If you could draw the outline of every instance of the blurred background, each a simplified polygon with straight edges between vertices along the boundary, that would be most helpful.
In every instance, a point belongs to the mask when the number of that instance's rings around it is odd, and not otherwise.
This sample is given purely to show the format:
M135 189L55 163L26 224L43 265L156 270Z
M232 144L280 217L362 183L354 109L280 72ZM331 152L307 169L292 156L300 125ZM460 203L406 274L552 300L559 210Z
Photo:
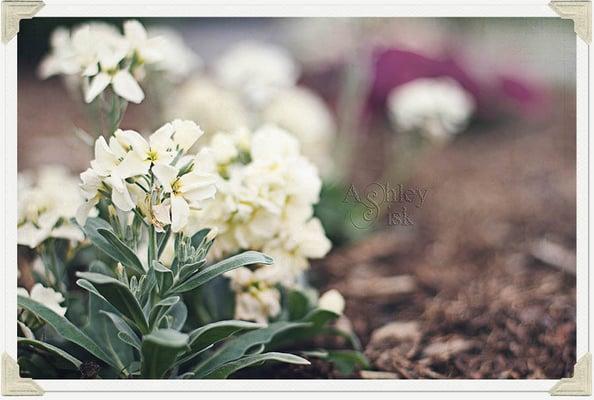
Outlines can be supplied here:
M575 36L571 21L554 18L178 18L141 20L150 30L177 34L192 58L172 56L171 62L183 72L172 90L148 90L144 103L130 106L121 127L150 132L174 117L194 118L209 133L240 124L244 115L249 124L257 107L257 119L292 126L306 153L315 159L325 183L316 212L335 246L329 256L315 263L310 277L315 287L338 289L346 299L346 327L357 333L374 368L393 378L557 378L570 375L575 361ZM37 67L49 49L51 33L59 26L71 27L88 20L76 19L37 18L20 22L18 69L18 167L21 172L47 164L62 164L78 175L93 155L76 131L94 132L88 113L59 77L41 80ZM241 97L221 89L211 76L221 77L221 62L233 47L246 42L274 47L293 63L296 86L307 93L272 108L272 100L245 105ZM384 203L369 216L369 194L385 187L427 191L421 207L403 200ZM258 58L230 61L258 65ZM332 376L332 371L315 371L315 376ZM122 18L102 20L121 26ZM303 105L289 111L286 103ZM272 372L281 378L282 367Z

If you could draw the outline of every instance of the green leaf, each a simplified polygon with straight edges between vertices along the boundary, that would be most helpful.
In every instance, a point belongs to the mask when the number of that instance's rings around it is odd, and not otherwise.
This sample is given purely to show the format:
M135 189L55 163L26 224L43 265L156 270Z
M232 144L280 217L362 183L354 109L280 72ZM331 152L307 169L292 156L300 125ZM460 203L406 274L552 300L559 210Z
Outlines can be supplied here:
M340 317L340 315L328 310L318 308L311 311L299 321L307 324L305 326L293 329L293 330L281 333L274 338L274 341L271 345L272 348L282 348L283 346L310 339L326 332L328 327L325 325L335 320Z
M171 368L177 357L184 350L188 343L188 335L169 329L161 329L155 331L150 334L143 337L141 353L142 355L142 361L141 370L143 378L155 379L162 378L169 369Z
M108 302L124 316L133 322L140 331L144 334L148 333L148 323L137 300L125 284L116 279L109 277L105 275L92 272L77 272L77 276L90 281L95 288L103 297Z
M124 343L140 351L141 347L140 342L137 337L123 331L118 331L117 333L117 337Z
M171 318L170 324L169 328L176 330L181 330L185 323L187 318L188 312L186 305L181 301L172 306L172 307L169 311L166 316Z
M69 367L78 370L82 362L65 351L59 348L48 343L33 339L17 338L18 346L29 346L34 347L50 354L55 357L59 358L65 365L57 365L57 367Z
M176 361L176 365L180 365L188 362L205 351L211 348L217 343L237 333L260 328L265 327L265 325L250 322L234 320L228 321L221 321L205 325L189 333L189 349Z
M150 312L149 317L149 327L152 328L159 327L160 320L166 315L173 305L177 304L180 300L180 296L173 296L162 300L155 304Z
M339 319L340 315L332 311L324 309L319 308L313 310L304 317L301 321L307 322L311 322L314 328L318 328L323 326L329 322Z
M265 327L265 325L256 323L237 320L232 320L228 321L221 321L205 325L189 333L190 339L189 344L192 352L201 350L209 346L227 338L236 333Z
M267 344L278 334L289 330L309 326L309 323L289 322L282 322L270 323L266 328L259 329L245 333L228 341L210 357L206 358L194 368L195 378L202 378L229 362L234 361L244 356L251 349Z
M269 352L267 353L247 356L235 361L227 363L205 376L204 379L225 379L231 374L237 371L257 364L261 364L267 361L276 361L293 364L306 365L310 365L309 361L301 357L294 355L285 353L273 352Z
M365 356L361 352L352 350L333 350L327 351L319 351L303 352L304 355L319 358L331 362L338 370L342 375L350 375L357 370L369 368L369 363Z
M113 324L109 320L102 312L109 312L119 315L118 311L102 296L90 282L80 278L79 285L85 287L90 293L88 297L88 305L87 322L82 330L97 343L108 354L117 362L116 372L126 374L126 366L134 359L133 349L128 345L120 340L117 335L118 331L113 328ZM97 262L92 262L89 267L90 272L99 273L111 273L103 263Z
M99 312L110 319L118 332L118 338L126 343L139 350L141 346L141 341L133 330L120 316L110 312L104 311Z
M102 250L107 251L107 254L115 260L120 262L124 266L129 268L136 274L141 275L145 273L144 267L132 249L131 249L118 238L112 230L102 228L98 228L97 231L111 246Z
M170 226L168 226L165 232L157 233L157 243L158 251L157 253L159 257L161 256L171 235L171 231Z
M96 247L103 251L107 255L111 257L110 252L111 245L103 236L98 233L98 229L104 229L108 230L113 231L113 229L109 223L102 219L97 217L92 218L88 218L83 229L86 235Z
M194 289L208 282L214 278L224 273L242 266L254 264L271 264L273 259L261 253L253 251L247 251L214 264L203 269L185 281L172 287L169 292L174 293L183 293Z
M174 278L172 270L166 267L157 261L153 261L152 265L155 272L156 280L159 293L164 294L172 286Z
M182 265L184 266L179 267L179 279L182 281L186 279L189 276L196 272L203 266L207 263L205 259L192 263Z
M43 320L58 332L63 337L67 340L74 343L108 364L115 367L118 365L102 348L83 332L64 317L59 315L42 304L35 301L29 298L18 295L17 298L18 302L18 306L23 308L34 314L39 318Z
M199 248L203 241L206 236L207 236L211 229L209 228L205 228L200 230L192 236L191 241L192 246L196 248Z
M287 306L289 314L289 320L298 320L305 317L310 308L310 303L308 297L302 292L298 290L290 290L287 294Z

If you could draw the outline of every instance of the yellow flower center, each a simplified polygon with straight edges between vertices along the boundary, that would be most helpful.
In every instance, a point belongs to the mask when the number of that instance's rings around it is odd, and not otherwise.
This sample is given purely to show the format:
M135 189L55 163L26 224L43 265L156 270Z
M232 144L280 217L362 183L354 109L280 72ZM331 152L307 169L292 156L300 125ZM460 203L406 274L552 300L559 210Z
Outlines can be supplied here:
M172 186L172 190L175 195L176 193L176 195L181 193L182 184L180 180L181 179L177 179L173 182Z
M154 162L158 160L158 153L154 150L151 149L147 154L147 159L153 162Z

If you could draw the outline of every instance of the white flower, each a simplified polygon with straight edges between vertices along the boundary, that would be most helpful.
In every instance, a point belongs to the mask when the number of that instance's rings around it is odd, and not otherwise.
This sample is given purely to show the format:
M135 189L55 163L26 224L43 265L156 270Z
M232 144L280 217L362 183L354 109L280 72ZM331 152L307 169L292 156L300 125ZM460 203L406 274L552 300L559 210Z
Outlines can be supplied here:
M192 171L179 177L179 169L173 166L165 164L159 164L152 168L153 172L161 184L164 192L170 194L169 202L171 213L170 223L173 232L178 232L182 230L188 222L191 208L200 208L202 201L213 197L216 191L215 183L216 179L214 175L202 172ZM166 212L166 217L160 220L165 224L169 223L169 216Z
M121 70L114 72L110 72L117 64L120 60L113 58L110 63L101 62L101 68L105 71L99 73L91 78L89 85L85 89L85 102L90 103L102 92L110 85L111 85L115 93L124 99L136 104L141 103L144 98L144 93L138 83L129 71L125 70Z
M340 315L343 313L345 306L345 302L344 298L337 289L331 289L326 292L319 298L318 303L318 307L322 309L328 310Z
M164 56L161 50L166 46L161 37L150 37L142 24L136 20L127 20L123 25L124 35L132 51L140 64L146 63L151 64L159 62L163 60Z
M471 95L464 90L457 82L449 78L421 78L410 82L394 89L388 96L388 108L390 116L397 129L406 131L419 130L424 135L437 140L444 140L458 133L464 129L475 108L475 103Z
M200 121L200 125L206 134L204 139L210 139L216 132L232 132L244 126L249 126L250 117L246 108L237 94L216 84L210 80L202 77L198 77L185 82L176 92L166 109L165 114L170 118L183 118Z
M17 292L20 296L29 297L33 300L45 306L61 316L64 316L68 308L60 306L60 303L64 302L65 300L61 293L55 291L51 288L45 288L41 283L36 283L32 288L30 294L23 288L17 288Z
M264 104L280 89L292 86L296 83L300 73L299 68L290 55L285 49L271 44L252 42L243 42L236 45L225 53L215 64L214 71L217 78L225 87L235 90L242 94L252 106L259 107Z
M243 250L256 250L268 253L275 259L274 267L269 270L286 285L294 285L300 274L309 267L308 259L322 257L329 251L330 245L318 220L312 218L314 204L318 201L321 184L316 168L300 154L298 141L284 130L270 125L260 128L249 137L242 134L217 134L212 140L212 167L208 170L218 173L217 195L213 200L206 202L198 220L204 225L218 228L218 235L212 249L215 259Z
M32 248L36 247L49 237L60 238L76 241L82 241L84 236L81 230L69 221L76 215L76 210L83 200L80 195L75 178L64 168L60 166L46 166L38 172L34 180L25 173L19 174L18 187L18 243Z
M51 52L42 61L39 68L39 73L42 78L46 78L56 74L90 76L97 74L100 57L107 59L108 54L117 54L115 58L124 57L127 50L127 45L124 39L113 26L103 23L94 22L77 26L70 32L62 27L53 32L50 40Z
M332 167L331 151L336 131L336 127L333 116L323 100L312 91L302 87L292 87L279 92L263 110L261 118L263 122L275 124L293 134L300 143L303 154L316 165L323 174L327 175Z
M50 54L44 58L39 68L39 74L43 78L59 74L66 76L70 85L74 82L83 89L85 102L90 103L109 86L120 97L130 102L139 103L144 99L144 93L139 83L145 76L148 69L163 73L169 69L179 73L180 67L172 67L178 61L189 65L194 61L190 57L180 58L179 42L169 36L173 43L168 43L168 38L148 34L142 24L134 20L129 20L123 24L123 34L113 27L102 23L89 23L73 28L71 32L61 28L52 33ZM171 52L174 47L178 48L178 52ZM70 79L78 76L78 80Z
M260 268L253 271L244 267L240 267L226 274L231 280L231 287L235 294L235 318L238 319L255 321L259 323L267 323L269 318L277 316L280 312L281 308L280 303L280 293L275 286L276 283L265 268Z
M194 53L192 49L188 47L181 36L173 30L165 27L157 27L148 29L150 36L161 38L157 44L158 50L163 57L152 67L156 70L164 73L169 80L176 83L179 82L187 76L194 70L201 67L203 62L198 55ZM200 119L192 118L200 121Z
M309 267L309 259L317 259L325 256L331 248L331 243L325 235L323 228L320 222L317 218L312 218L306 222L301 224L289 223L283 224L282 228L277 237L267 242L262 249L263 252L273 258L279 280L286 286L295 286L298 277Z

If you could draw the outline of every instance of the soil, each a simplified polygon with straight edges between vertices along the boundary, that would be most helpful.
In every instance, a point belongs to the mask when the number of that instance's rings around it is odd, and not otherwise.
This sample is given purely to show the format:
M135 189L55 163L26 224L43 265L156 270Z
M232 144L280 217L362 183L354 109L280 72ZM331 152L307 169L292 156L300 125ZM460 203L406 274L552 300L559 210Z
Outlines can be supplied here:
M346 315L362 341L373 370L393 372L395 378L526 378L533 379L572 376L575 359L576 322L575 274L576 202L574 113L569 109L554 123L546 125L518 123L460 137L448 146L424 157L416 174L405 186L430 188L430 192L422 208L415 210L414 225L387 228L362 242L335 251L314 268L327 289L336 288L346 295ZM389 279L394 289L400 280L404 289L389 293L380 283Z
M575 360L576 322L575 269L576 213L576 151L574 107L567 99L559 99L566 108L546 125L521 121L466 133L448 145L425 155L418 162L417 173L406 182L407 187L429 188L429 195L421 208L412 207L414 226L389 226L379 220L377 232L357 243L335 248L330 255L313 266L312 274L321 291L336 287L346 298L344 326L351 326L360 339L372 370L386 372L381 377L403 378L557 378L571 376ZM86 164L89 155L84 146L72 137L70 121L84 128L84 118L67 96L49 96L62 86L57 79L42 85L31 80L19 81L19 169L30 168L46 162L63 162L63 150L68 150L70 168L78 171ZM265 371L265 378L335 378L342 377L327 363L316 360L311 368L277 365ZM358 184L373 181L382 167L376 156L384 146L376 136L364 139L366 152L359 161ZM143 108L132 107L125 121L142 120ZM359 371L354 377L380 377Z

